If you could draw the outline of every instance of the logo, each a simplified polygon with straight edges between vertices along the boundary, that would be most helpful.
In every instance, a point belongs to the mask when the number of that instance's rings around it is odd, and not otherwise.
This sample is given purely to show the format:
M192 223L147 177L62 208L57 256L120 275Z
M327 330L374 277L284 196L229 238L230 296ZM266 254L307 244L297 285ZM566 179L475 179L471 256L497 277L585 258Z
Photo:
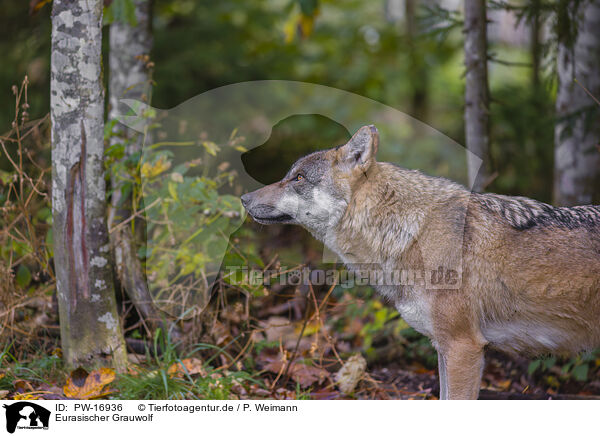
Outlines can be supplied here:
M4 405L6 417L6 428L9 433L14 433L16 429L48 429L49 421L51 412L45 408L32 402L21 401L10 405Z

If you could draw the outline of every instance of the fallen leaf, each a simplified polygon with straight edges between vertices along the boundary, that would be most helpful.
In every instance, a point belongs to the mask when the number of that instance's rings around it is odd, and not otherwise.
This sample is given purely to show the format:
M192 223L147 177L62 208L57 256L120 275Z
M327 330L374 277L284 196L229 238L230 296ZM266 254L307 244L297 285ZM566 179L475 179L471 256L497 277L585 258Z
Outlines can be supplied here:
M271 395L271 392L268 390L256 386L252 386L251 389L251 394L255 395L256 396L262 396L266 397Z
M293 363L290 367L290 375L293 380L300 384L301 388L306 388L310 386L315 383L321 384L329 375L329 372L323 369L301 363Z
M315 391L309 393L310 398L316 400L331 400L336 399L340 397L340 392L335 390L331 390L330 388L326 388Z
M34 390L32 386L28 381L20 379L13 381L13 385L15 390L17 394L21 394L27 392L33 391Z
M317 321L313 321L313 322L307 324L304 329L303 336L311 336L311 335L319 333L321 329L321 323ZM299 323L295 329L295 334L298 335L302 332L302 324Z
M115 371L110 368L102 368L95 370L88 374L86 370L82 368L78 368L72 372L63 389L64 394L69 398L80 399L84 400L102 398L116 391L110 389L108 385L115 379Z
M265 321L261 321L260 324L264 329L264 333L268 342L277 342L281 341L285 342L288 338L294 340L297 338L294 327L287 318L276 316L272 316Z
M41 383L39 387L40 391L44 391L44 392L39 399L52 400L65 400L67 399L64 394L62 387L51 385L45 383Z
M202 377L206 377L207 373L203 365L203 362L197 358L193 357L184 359L174 364L169 367L168 372L169 376L174 377L182 378L186 376L186 370L189 375L194 375L198 374Z
M134 364L142 364L142 363L146 362L146 356L142 354L128 353L127 356L128 357L128 361Z
M289 367L288 371L290 378L299 384L302 388L306 388L316 383L321 384L330 374L327 370L299 362L293 362ZM281 359L279 355L278 358L270 359L268 363L264 366L264 369L277 374L284 370L288 362Z
M358 383L364 375L367 365L367 363L363 356L359 354L355 354L349 358L336 374L335 379L339 389L344 395L351 395L354 391Z
M9 392L8 390L0 390L0 399L5 399L7 396Z
M52 392L48 391L30 391L32 392L21 393L14 395L13 398L14 400L23 401L27 401L34 400L43 399L45 394L52 394Z
M247 398L248 394L248 390L238 381L234 379L233 378L231 389L231 391L240 397Z
M502 390L502 391L506 391L508 390L510 386L512 381L509 378L508 380L502 381L497 383L498 388Z

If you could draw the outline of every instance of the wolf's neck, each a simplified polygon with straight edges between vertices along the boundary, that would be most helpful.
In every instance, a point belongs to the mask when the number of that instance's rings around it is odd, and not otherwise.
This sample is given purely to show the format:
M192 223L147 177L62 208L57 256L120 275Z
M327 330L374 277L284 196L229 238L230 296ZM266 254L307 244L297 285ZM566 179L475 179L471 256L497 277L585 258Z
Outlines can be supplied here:
M424 204L418 201L419 194L405 181L399 179L398 168L386 166L382 166L375 171L371 171L363 182L358 184L350 199L347 209L332 232L322 241L346 263L368 263L385 264L392 258L396 259L411 246L420 233L425 215Z

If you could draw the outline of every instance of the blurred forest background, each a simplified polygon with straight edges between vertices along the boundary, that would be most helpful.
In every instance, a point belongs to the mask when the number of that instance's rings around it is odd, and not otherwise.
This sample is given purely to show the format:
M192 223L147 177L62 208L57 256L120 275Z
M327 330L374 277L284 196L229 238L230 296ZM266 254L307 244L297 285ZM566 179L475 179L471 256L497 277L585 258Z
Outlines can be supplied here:
M75 56L59 32L70 32L61 15L79 2L32 0L28 3L3 0L0 34L0 142L0 275L0 398L30 399L41 398L399 398L430 399L438 396L436 355L428 340L413 330L370 289L272 283L256 285L225 272L226 265L285 272L323 267L320 246L303 230L281 225L267 231L243 217L233 182L239 174L222 164L209 175L195 170L200 161L175 162L170 148L153 147L141 153L142 139L116 122L117 100L123 96L144 101L154 108L169 109L213 88L247 81L271 79L308 82L333 87L373 99L405 113L474 151L485 163L475 188L510 195L522 195L558 205L600 202L600 6L597 1L567 0L460 1L456 0L269 0L265 1L105 0L100 34L85 47L99 47L97 90L92 79L84 92L100 96L89 100L75 84L69 89L68 69L55 58ZM79 91L88 108L100 103L101 148L100 185L106 184L106 205L99 205L106 238L89 249L102 250L110 238L109 273L89 277L89 285L65 274L57 290L57 278L68 265L69 249L55 234L70 222L52 202L51 166L60 175L62 159L86 153L69 142L78 135L56 105L51 108L51 95L71 97ZM482 398L561 398L600 395L600 352L592 351L573 359L550 357L530 361L492 353L487 360ZM275 128L264 150L248 152L243 159L249 173L263 184L278 179L295 159L311 150L341 144L351 132L319 116L290 117ZM114 325L119 337L73 333L97 329L90 295L83 292L77 309L65 302L71 290L101 282L109 316L99 324ZM195 142L205 163L227 148L245 152L245 139L232 131L226 140L202 136ZM173 311L168 304L185 302L193 285L174 286L174 276L194 283L214 276L214 285L200 293L200 310ZM213 266L209 250L229 228L232 233L222 265ZM94 133L81 123L83 141L93 153ZM145 139L165 142L159 127ZM149 110L144 115L158 125L161 119ZM162 289L148 289L146 275ZM185 234L174 234L168 223L173 223Z

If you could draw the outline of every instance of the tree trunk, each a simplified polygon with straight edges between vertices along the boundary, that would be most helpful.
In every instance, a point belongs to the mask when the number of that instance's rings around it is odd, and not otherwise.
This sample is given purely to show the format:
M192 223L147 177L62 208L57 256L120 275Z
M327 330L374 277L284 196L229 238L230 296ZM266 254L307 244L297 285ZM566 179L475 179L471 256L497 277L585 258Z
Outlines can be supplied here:
M600 108L582 87L585 87L596 99L600 99L600 1L582 3L579 11L573 12L571 25L577 28L577 37L573 43L569 43L570 38L565 37L559 42L557 59L558 89L556 100L555 153L554 203L563 206L596 203L600 203L600 152L598 145L600 138ZM565 10L560 12L566 15L569 11Z
M109 365L121 370L126 367L126 351L116 304L105 215L106 209L103 158L103 117L104 99L101 76L101 27L103 4L101 0L76 1L72 0L54 0L52 14L51 91L52 149L52 193L54 253L63 356L68 367Z
M151 84L150 70L148 64L152 41L150 22L150 0L135 0L136 25L116 21L110 25L109 82L110 109L109 118L116 119L119 114L119 100L124 98L138 100L149 103ZM156 326L160 318L152 300L141 263L137 255L137 246L131 224L142 225L137 219L129 224L120 226L110 234L111 243L115 257L115 266L120 283L140 314L152 327ZM113 191L109 216L109 228L131 217L132 213L132 204L131 193L123 199L123 187L126 181L121 175L111 171L111 182ZM144 138L142 135L118 123L114 126L111 144L125 143L125 159L142 150Z
M534 94L540 93L540 77L542 54L542 44L541 40L542 36L541 4L541 0L531 0L531 13L532 17L530 25L530 50L532 61L532 77L531 75L532 86L534 90Z
M467 149L483 161L478 172L478 161L468 154L468 164L469 180L474 191L482 191L490 181L491 173L491 167L489 147L489 94L487 72L487 38L486 5L485 0L465 0L464 29L465 38L464 43L466 73L465 94L465 136Z
M428 71L425 64L425 57L418 38L417 15L417 0L405 0L405 7L406 49L408 53L409 61L408 69L411 88L411 100L410 105L411 111L410 115L419 120L425 122L427 121L427 93Z

